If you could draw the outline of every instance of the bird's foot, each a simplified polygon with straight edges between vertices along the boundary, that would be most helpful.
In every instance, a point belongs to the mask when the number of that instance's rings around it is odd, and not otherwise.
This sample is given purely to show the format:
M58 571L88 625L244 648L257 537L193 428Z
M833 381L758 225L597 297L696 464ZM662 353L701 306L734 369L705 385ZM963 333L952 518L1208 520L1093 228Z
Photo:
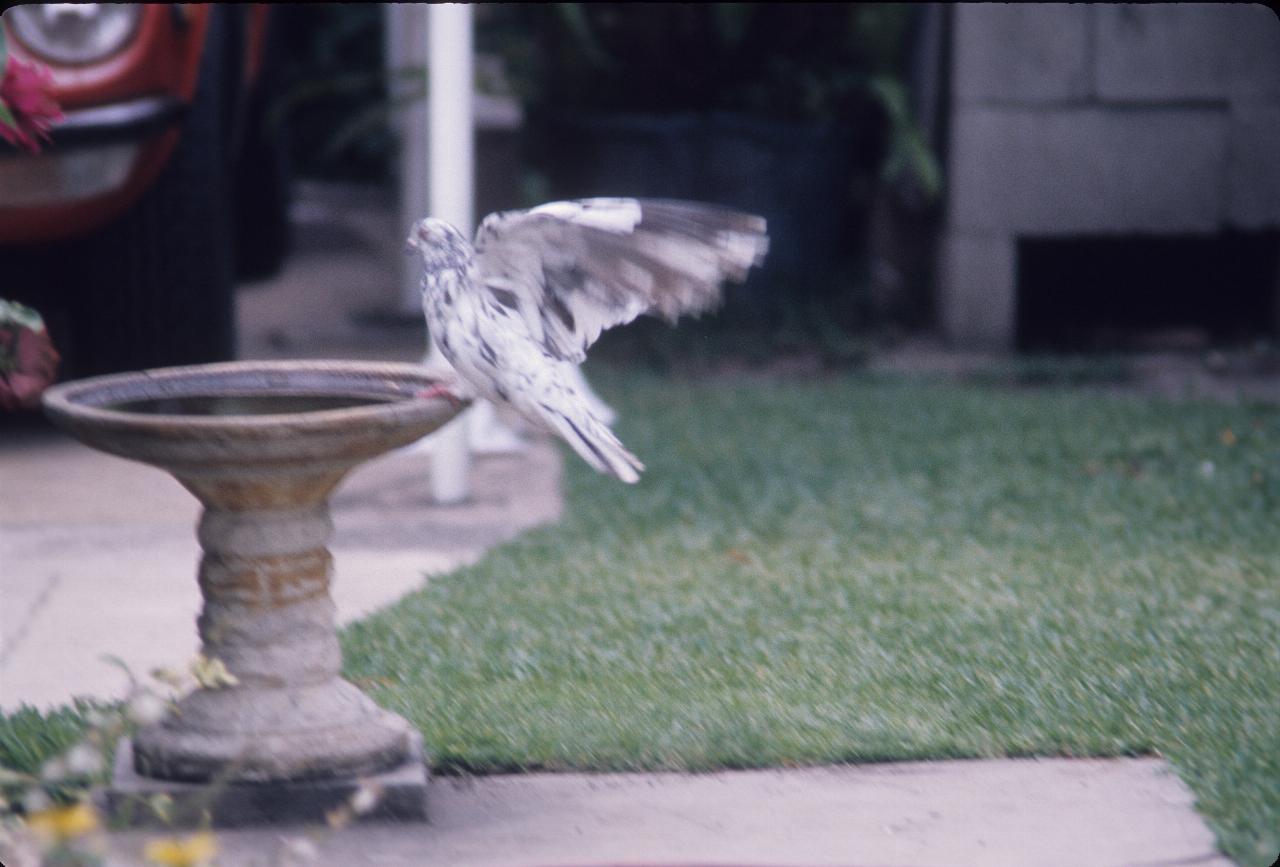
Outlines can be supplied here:
M438 382L414 393L414 398L426 400L443 398L453 405L454 409L461 409L467 405L468 401L453 391L444 383Z

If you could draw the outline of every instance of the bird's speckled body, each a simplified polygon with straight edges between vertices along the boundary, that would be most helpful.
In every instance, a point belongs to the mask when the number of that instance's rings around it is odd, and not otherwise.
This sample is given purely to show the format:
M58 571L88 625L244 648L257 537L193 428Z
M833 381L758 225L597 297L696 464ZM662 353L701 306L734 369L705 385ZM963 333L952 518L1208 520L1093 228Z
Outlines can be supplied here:
M474 247L450 224L429 217L415 225L408 242L423 255L423 307L430 333L461 378L488 400L509 405L534 424L561 437L592 467L631 483L637 481L644 465L626 449L578 391L573 368L602 331L651 311L673 320L682 314L700 312L718 303L723 279L741 280L768 248L762 218L697 203L615 199L552 203L529 210L489 215L480 227Z

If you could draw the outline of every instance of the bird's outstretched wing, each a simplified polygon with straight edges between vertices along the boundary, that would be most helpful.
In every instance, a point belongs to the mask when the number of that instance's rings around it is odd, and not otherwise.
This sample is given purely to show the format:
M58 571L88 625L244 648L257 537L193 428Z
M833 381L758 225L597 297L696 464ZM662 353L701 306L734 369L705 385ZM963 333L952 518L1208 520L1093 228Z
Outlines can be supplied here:
M480 288L488 303L507 308L521 316L534 339L553 357L579 363L603 330L629 322L645 312L673 321L683 314L698 314L719 304L723 280L743 281L750 267L761 262L768 247L765 219L726 208L694 202L620 198L597 198L549 203L524 211L510 211L488 215L476 233L475 252Z

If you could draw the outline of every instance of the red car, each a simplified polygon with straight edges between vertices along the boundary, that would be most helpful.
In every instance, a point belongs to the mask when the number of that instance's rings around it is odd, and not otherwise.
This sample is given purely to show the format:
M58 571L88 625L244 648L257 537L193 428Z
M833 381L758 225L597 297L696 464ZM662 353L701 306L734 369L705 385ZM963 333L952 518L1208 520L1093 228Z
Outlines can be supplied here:
M279 265L287 243L287 171L283 138L269 121L275 62L270 8L265 5L173 4L35 4L8 8L1 17L10 56L47 66L52 75L52 93L66 116L50 130L50 142L34 156L0 141L0 297L22 302L40 311L64 360L63 377L227 359L234 353L233 285L236 275L269 273Z

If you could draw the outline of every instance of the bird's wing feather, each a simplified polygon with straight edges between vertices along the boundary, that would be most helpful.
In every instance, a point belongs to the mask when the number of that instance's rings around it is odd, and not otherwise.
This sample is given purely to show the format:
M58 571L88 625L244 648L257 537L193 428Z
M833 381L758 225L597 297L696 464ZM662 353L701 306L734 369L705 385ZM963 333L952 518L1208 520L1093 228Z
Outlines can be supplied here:
M697 314L718 305L722 281L743 281L750 267L762 261L768 245L764 218L720 207L683 201L600 198L549 203L529 210L488 215L477 232L475 260L480 283L490 303L518 311L531 335L554 357L579 363L603 330L629 322L644 313L654 313L672 321L684 314Z

